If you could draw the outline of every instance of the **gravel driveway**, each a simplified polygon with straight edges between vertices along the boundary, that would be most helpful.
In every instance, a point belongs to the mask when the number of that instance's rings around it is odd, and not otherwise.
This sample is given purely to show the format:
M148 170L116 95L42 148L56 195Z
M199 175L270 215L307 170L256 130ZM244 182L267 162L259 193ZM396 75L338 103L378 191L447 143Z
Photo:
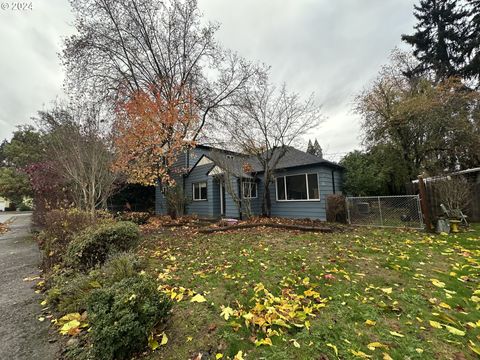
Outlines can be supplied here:
M15 215L10 220L9 231L0 236L0 359L14 360L18 359L27 360L47 360L57 358L58 349L56 344L49 344L48 339L48 319L43 322L37 321L41 311L41 297L33 292L36 281L23 281L24 278L35 276L39 274L39 266L41 259L41 255L36 243L30 237L30 226L31 216L27 214ZM5 221L5 215L0 216L0 222Z

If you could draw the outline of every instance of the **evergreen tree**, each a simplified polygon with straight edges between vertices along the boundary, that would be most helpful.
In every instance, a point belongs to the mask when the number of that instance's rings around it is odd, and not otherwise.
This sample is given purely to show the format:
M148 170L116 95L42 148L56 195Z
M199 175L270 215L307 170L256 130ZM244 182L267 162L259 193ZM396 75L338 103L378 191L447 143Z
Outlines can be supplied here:
M402 35L402 40L414 47L414 54L420 63L413 73L407 75L412 76L432 72L436 80L440 81L452 76L460 76L464 67L465 39L467 32L468 12L462 8L457 0L420 0L420 4L415 6L414 14L418 21L415 27L415 33L412 35Z
M306 152L309 154L313 154L313 145L311 140L309 140Z
M477 86L479 86L480 80L480 0L467 0L470 6L469 10L470 18L470 24L467 41L466 40L467 48L467 56L469 60L468 64L465 69L465 73L466 77L475 79L477 82Z
M313 154L318 157L323 158L323 153L322 149L317 140L316 138L313 147Z

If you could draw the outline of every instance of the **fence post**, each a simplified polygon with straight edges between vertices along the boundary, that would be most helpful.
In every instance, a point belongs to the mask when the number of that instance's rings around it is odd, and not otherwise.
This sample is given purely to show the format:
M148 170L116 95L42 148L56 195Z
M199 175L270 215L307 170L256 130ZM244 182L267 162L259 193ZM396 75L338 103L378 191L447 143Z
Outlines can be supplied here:
M379 212L380 218L380 226L381 226L385 225L383 223L383 218L382 214L381 205L380 196L377 197L378 201Z
M421 207L427 232L431 232L432 230L432 226L429 209L428 205L428 201L426 193L426 189L424 180L422 176L419 176L418 179L419 187L419 191Z
M418 213L419 221L419 228L422 229L424 228L424 224L422 212L421 205L420 196L418 195L416 195L416 201Z
M350 225L351 225L350 211L349 204L349 198L347 197L345 197L345 204L347 211L347 220Z

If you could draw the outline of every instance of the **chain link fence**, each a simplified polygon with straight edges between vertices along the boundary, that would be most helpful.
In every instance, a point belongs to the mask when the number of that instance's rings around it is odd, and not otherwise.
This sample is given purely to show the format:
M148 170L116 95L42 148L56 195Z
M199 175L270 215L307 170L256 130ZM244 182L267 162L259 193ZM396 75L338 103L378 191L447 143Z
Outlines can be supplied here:
M351 225L364 226L391 227L403 227L417 229L423 229L424 227L422 214L420 204L420 199L418 195L406 195L404 196L386 196L364 197L346 197L346 203L348 220Z

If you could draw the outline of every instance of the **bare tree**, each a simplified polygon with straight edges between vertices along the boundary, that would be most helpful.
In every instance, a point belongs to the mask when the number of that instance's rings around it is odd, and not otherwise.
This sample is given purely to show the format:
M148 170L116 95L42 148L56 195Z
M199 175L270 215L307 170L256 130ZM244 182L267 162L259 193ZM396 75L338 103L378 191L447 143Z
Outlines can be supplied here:
M440 200L449 210L460 210L465 211L472 200L472 185L465 177L457 175L458 176L450 176L434 181L434 188L437 193Z
M220 106L226 106L233 95L244 88L250 77L257 71L255 67L235 54L220 47L213 37L220 25L203 22L196 0L70 0L75 16L76 34L66 39L62 59L67 72L67 89L73 94L88 94L111 104L113 109L119 101L124 102L139 92L151 92L153 97L160 97L169 103L181 100L185 91L193 95L200 121L184 129L185 136L192 140L196 140L209 116L214 116Z
M113 157L109 147L109 139L102 131L102 122L99 118L98 110L95 106L79 108L71 108L57 104L52 110L39 112L39 123L48 143L47 151L51 159L52 166L56 167L56 172L64 177L65 183L71 190L75 206L92 213L99 208L105 208L107 200L113 193L117 176L111 169Z
M244 182L249 181L254 181L246 171L250 165L248 161L248 157L238 154L230 155L226 152L219 150L213 150L209 155L209 156L218 168L220 170L214 175L225 185L225 190L229 195L233 201L239 212L247 218L252 216L251 197L244 193Z
M320 109L315 103L313 94L303 101L298 94L289 92L285 85L278 88L270 83L265 76L260 76L247 88L243 92L237 99L237 107L228 109L224 122L224 127L227 131L227 137L229 142L258 161L264 174L264 187L262 203L262 216L271 216L270 186L273 182L276 168L279 162L285 155L289 146L295 145L298 140L310 130L318 125L321 120Z

